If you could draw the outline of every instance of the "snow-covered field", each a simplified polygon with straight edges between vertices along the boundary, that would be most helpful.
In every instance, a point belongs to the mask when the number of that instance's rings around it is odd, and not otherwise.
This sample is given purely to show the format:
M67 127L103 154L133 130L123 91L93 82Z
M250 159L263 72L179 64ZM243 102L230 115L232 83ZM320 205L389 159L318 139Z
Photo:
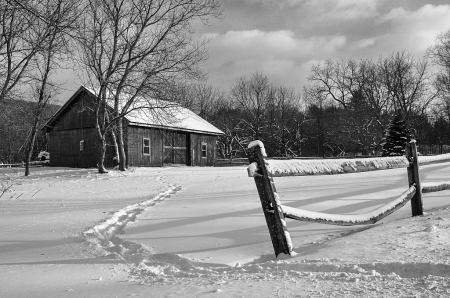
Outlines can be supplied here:
M363 297L450 297L450 190L423 194L426 216L411 218L410 203L376 225L355 227L334 226L286 220L297 256L275 258L253 179L247 177L246 167L215 168L172 167L168 168L138 168L125 173L113 171L106 175L100 175L93 169L34 168L32 176L25 178L11 170L1 169L3 187L12 186L0 199L0 297ZM370 211L394 199L408 188L406 168L339 175L274 178L283 205L307 210L338 214L357 214ZM421 166L422 182L449 181L450 163Z

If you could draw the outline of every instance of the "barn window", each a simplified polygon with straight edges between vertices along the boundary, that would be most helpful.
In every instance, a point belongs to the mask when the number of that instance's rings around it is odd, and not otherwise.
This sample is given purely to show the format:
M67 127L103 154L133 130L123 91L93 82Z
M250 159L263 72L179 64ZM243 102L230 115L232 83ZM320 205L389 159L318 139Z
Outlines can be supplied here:
M150 153L150 139L148 138L143 138L143 154L145 155L149 155Z
M79 144L80 148L80 152L84 151L84 140L81 140Z
M207 156L207 143L203 142L202 141L201 148L201 154L202 158L206 158Z

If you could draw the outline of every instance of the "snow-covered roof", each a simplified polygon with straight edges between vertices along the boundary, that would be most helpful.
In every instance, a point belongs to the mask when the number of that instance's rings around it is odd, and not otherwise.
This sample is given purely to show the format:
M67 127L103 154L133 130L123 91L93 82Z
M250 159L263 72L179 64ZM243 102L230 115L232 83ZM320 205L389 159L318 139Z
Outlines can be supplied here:
M160 100L144 99L140 99L130 108L130 112L124 117L128 121L130 126L152 127L193 132L216 135L220 135L224 133L219 129L193 112L175 103ZM95 94L95 91L86 87L81 86L71 97L55 114L50 121L48 121L44 127L50 126L57 118L77 97L80 92L85 91L93 95Z
M151 108L142 108L134 109L124 117L129 121L129 126L158 127L172 129L198 132L218 135L223 133L222 131L190 110L177 105L165 102L157 102L160 104L156 104Z

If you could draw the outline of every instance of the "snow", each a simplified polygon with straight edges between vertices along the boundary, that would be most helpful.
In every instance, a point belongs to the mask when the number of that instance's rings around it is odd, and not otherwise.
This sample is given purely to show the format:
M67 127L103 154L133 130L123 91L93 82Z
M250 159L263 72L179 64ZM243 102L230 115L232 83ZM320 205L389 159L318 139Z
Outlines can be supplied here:
M252 148L258 146L259 146L263 157L267 157L267 156L264 145L261 141L257 140L250 142L248 146L248 148Z
M450 207L448 201L450 190L423 194L425 215L412 218L409 203L377 224L355 228L285 220L297 255L275 258L254 182L247 178L246 167L208 168L170 167L166 168L137 168L125 173L111 171L106 175L97 174L94 169L36 168L27 179L16 169L1 169L3 185L13 185L0 199L0 210L2 238L0 245L0 297L289 297L446 297L450 295ZM329 214L365 214L393 201L408 185L405 168L330 176L303 176L276 180L279 199L284 206ZM438 184L450 175L450 162L421 166L420 171L423 186Z
M256 162L252 162L254 163L249 164L248 169L247 167L248 175L249 177L262 176L261 174L257 173L258 169L258 163Z
M442 162L446 162L450 161L450 153L446 154L444 154L432 156L418 156L419 163L420 165L424 165L434 163Z
M281 223L283 228L284 236L285 241L286 239L287 247L288 251L290 256L295 256L297 253L293 251L293 247L292 240L290 236L290 234L287 229L286 221L284 219L280 218ZM275 191L274 196L275 206L276 206L279 213L279 214L283 213L283 211L280 200L279 201L279 196Z
M364 224L377 222L379 217L385 214L390 214L389 212L399 206L403 206L415 193L415 187L413 186L404 192L397 198L369 212L351 215L343 214L329 214L298 209L281 205L281 207L286 216L291 216L305 220L315 220L331 224L348 225Z
M421 183L422 191L423 193L436 192L436 191L449 190L450 188L450 181L446 182L435 182Z
M217 135L223 134L223 132L219 129L190 110L182 107L175 103L162 100L149 99L140 97L130 106L129 111L125 118L129 121L129 125L133 126L156 127L163 127L171 129L184 130L210 134ZM92 88L81 86L72 96L55 114L46 124L45 126L50 125L57 115L67 108L71 101L76 99L76 95L83 89L92 94L98 94L99 91L94 88ZM107 102L111 108L114 106L112 101ZM113 95L108 92L108 96L113 97ZM149 106L153 108L144 108Z
M291 160L267 160L268 164L268 172L274 177L278 177L292 175L315 175L334 174L351 173L378 170L389 169L403 167L407 167L408 163L405 157L387 157L385 158L346 159L328 159L306 160L295 159Z
M282 160L266 159L267 170L272 177L294 176L315 175L323 175L351 173L380 170L407 167L409 163L405 156L399 156L397 157L383 157L371 158L349 159L307 159L309 160L297 159ZM450 154L443 154L435 156L419 156L419 165L423 165L442 162L450 161ZM259 145L265 151L264 147L260 141L254 141L249 146L249 148ZM249 174L255 173L257 169L252 168L252 170Z
M185 130L216 134L223 134L223 132L216 127L193 112L187 109L177 105L172 105L164 108L142 109L133 110L125 117L130 121L130 125L138 126L165 127L175 128L179 130Z

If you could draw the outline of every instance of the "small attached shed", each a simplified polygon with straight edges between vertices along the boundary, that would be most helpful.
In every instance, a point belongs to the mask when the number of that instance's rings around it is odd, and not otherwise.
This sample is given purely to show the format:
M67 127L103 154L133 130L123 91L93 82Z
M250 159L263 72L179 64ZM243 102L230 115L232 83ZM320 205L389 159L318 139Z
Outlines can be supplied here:
M124 132L125 152L129 166L136 166L159 167L169 165L208 166L215 166L217 157L217 139L223 132L191 111L176 105L171 105L167 107L152 109L136 109L125 116ZM46 124L43 128L47 134L48 144L47 150L50 154L50 166L85 167L97 167L97 140L95 125L95 115L93 107L94 94L85 87L80 87L73 95L55 114ZM106 158L104 163L108 167L113 166L114 149L112 139L108 133Z

